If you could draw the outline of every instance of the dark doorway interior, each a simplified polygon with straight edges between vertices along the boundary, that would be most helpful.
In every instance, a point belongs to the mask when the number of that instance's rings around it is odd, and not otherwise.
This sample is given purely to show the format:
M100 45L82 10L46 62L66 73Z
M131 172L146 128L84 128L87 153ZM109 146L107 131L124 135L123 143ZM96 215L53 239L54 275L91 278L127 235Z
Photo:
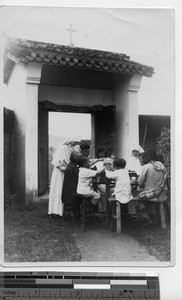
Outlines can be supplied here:
M101 147L103 147L106 151L108 157L115 153L116 147L115 148L116 140L115 136L116 132L116 126L115 122L116 118L116 109L114 105L110 106L107 106L103 107L102 111L95 112L94 116L95 128L95 148L97 149Z
M156 139L160 136L161 132L161 129L165 127L170 128L170 116L148 115L140 115L139 118L139 142L142 147L146 150L148 148L156 148Z

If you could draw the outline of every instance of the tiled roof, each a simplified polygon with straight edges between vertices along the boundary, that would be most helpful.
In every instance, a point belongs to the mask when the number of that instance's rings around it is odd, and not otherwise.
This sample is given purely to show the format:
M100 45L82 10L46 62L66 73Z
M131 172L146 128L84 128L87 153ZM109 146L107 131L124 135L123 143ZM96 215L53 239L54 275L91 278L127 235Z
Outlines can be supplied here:
M153 67L150 67L130 60L130 57L124 54L110 52L104 51L81 48L75 47L74 48L67 46L47 43L27 40L19 39L13 40L9 39L7 40L6 53L7 57L18 62L36 62L45 64L49 64L59 66L63 66L86 69L89 69L107 72L119 73L131 75L136 74L140 74L144 76L150 77L153 75L154 71Z

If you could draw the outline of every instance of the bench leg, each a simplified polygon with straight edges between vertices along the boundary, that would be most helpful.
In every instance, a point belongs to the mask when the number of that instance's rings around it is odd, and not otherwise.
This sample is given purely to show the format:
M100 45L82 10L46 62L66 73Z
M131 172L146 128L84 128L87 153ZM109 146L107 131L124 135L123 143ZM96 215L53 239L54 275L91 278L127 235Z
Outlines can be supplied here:
M63 214L62 218L63 216L63 221L65 221L67 216L66 217L66 213L70 211L70 209L69 205L64 204L63 209Z
M116 203L116 208L117 222L117 234L120 234L121 232L121 206L119 202Z
M82 231L84 231L85 227L85 211L86 207L84 206L86 206L86 202L85 198L83 198L82 209Z
M166 221L165 214L165 210L163 202L161 202L159 203L160 211L161 225L163 229L166 229Z
M116 203L111 203L111 214L110 219L111 217L110 224L110 230L113 231L114 230L115 232L115 227L114 229L115 225L115 221L116 221L114 217L115 217L116 211Z
M63 210L63 221L65 221L66 213L66 205L64 205Z
M97 225L95 214L93 205L90 201L90 206L93 218L95 226L96 225Z

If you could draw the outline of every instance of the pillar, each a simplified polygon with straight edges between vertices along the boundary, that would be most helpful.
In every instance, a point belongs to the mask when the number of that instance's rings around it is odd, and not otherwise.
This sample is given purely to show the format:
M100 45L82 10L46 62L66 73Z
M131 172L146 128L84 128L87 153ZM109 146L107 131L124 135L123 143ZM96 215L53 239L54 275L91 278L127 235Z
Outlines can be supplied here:
M38 198L37 199L38 193L38 86L40 82L42 65L35 63L30 63L28 67L26 85L26 115L25 138L25 200L27 204L31 202L35 202Z
M122 157L127 160L129 159L131 148L133 144L138 144L139 142L138 114L138 91L140 87L142 76L137 74L121 82L117 82L114 89L114 95L116 106L116 154L118 157Z
M131 79L128 90L128 125L127 123L128 136L129 138L127 148L131 150L133 146L134 145L139 144L139 128L138 101L138 93L141 83L142 76L140 75L133 75L131 78Z

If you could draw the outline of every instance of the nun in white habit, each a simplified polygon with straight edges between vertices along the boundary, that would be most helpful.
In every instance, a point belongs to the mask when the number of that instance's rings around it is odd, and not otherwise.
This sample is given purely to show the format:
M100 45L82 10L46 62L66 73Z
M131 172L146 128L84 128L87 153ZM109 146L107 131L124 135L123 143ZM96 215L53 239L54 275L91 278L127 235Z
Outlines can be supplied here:
M52 174L51 181L49 197L48 214L50 217L54 215L61 216L63 215L62 191L63 186L64 174L67 164L69 164L70 160L70 156L73 151L77 151L76 150L74 146L82 140L78 137L75 137L71 138L67 138L62 145L60 145L58 149L56 151L53 157L52 164L54 166Z

